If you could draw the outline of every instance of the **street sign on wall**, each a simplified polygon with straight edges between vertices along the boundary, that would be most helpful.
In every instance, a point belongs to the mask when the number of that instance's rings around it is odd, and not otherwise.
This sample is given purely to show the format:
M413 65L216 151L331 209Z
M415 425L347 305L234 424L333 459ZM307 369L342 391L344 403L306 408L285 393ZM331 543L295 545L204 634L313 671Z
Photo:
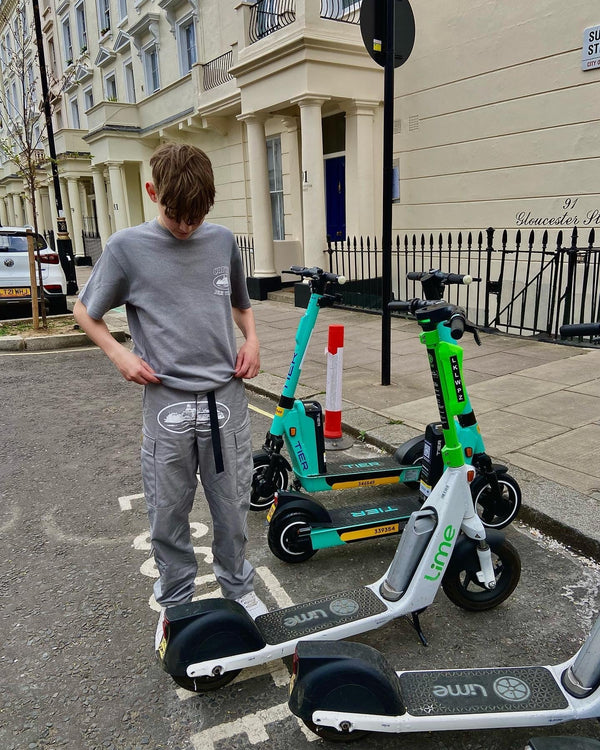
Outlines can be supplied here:
M582 71L590 70L600 68L600 25L586 28L583 35L582 62Z

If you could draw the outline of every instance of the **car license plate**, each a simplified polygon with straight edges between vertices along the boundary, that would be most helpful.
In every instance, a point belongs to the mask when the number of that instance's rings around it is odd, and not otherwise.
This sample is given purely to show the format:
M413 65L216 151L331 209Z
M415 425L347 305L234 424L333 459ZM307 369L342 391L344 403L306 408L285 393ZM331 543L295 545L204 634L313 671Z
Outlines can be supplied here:
M31 292L31 287L15 287L13 288L5 287L0 289L0 297L10 298L21 297L26 297L30 296Z

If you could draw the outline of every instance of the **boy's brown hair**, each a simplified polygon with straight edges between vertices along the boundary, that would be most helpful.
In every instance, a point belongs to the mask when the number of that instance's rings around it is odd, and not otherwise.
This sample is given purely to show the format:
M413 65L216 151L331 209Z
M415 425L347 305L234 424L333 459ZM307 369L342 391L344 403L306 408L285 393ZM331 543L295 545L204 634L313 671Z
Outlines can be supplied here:
M214 204L215 192L214 177L210 159L202 150L189 144L166 143L156 149L150 159L154 187L159 201L165 208L165 212L169 219L179 222L184 221L190 225L201 222Z

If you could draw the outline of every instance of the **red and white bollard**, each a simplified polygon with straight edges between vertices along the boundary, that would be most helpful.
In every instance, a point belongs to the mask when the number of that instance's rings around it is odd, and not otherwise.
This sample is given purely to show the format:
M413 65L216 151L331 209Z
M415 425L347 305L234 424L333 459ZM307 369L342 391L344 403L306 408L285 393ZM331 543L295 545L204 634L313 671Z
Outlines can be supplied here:
M327 359L326 404L324 426L324 435L327 448L342 449L349 446L342 444L342 429L341 425L342 409L342 386L343 364L344 325L329 325Z

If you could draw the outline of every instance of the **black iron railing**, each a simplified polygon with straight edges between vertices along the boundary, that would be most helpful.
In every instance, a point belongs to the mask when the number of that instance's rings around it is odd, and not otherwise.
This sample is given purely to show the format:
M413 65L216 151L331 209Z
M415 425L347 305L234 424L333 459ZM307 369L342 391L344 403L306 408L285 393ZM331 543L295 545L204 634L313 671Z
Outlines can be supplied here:
M229 73L233 60L233 53L232 50L210 61L202 66L203 76L203 87L205 91L219 86L234 78Z
M420 284L405 279L407 272L438 268L456 273L468 274L480 280L468 286L448 286L446 292L447 300L464 306L471 320L482 327L508 333L558 339L560 326L565 323L596 322L600 316L600 247L595 247L595 230L588 231L583 243L575 227L565 245L564 232L558 232L552 242L548 231L536 234L532 231L526 236L519 230L501 232L499 246L495 245L495 230L491 228L484 231L442 235L427 234L397 236L392 251L392 289L396 299L421 296ZM342 291L344 302L347 306L380 313L382 296L382 253L376 242L368 238L349 238L344 242L328 243L328 250L330 270L345 275L348 280Z
M250 10L249 42L253 43L263 38L292 23L296 19L295 0L257 0Z
M360 24L360 9L362 0L321 0L321 17L327 19L339 21L354 24Z
M254 273L254 242L252 237L244 236L237 236L236 240L241 253L243 265L246 277L252 277Z

